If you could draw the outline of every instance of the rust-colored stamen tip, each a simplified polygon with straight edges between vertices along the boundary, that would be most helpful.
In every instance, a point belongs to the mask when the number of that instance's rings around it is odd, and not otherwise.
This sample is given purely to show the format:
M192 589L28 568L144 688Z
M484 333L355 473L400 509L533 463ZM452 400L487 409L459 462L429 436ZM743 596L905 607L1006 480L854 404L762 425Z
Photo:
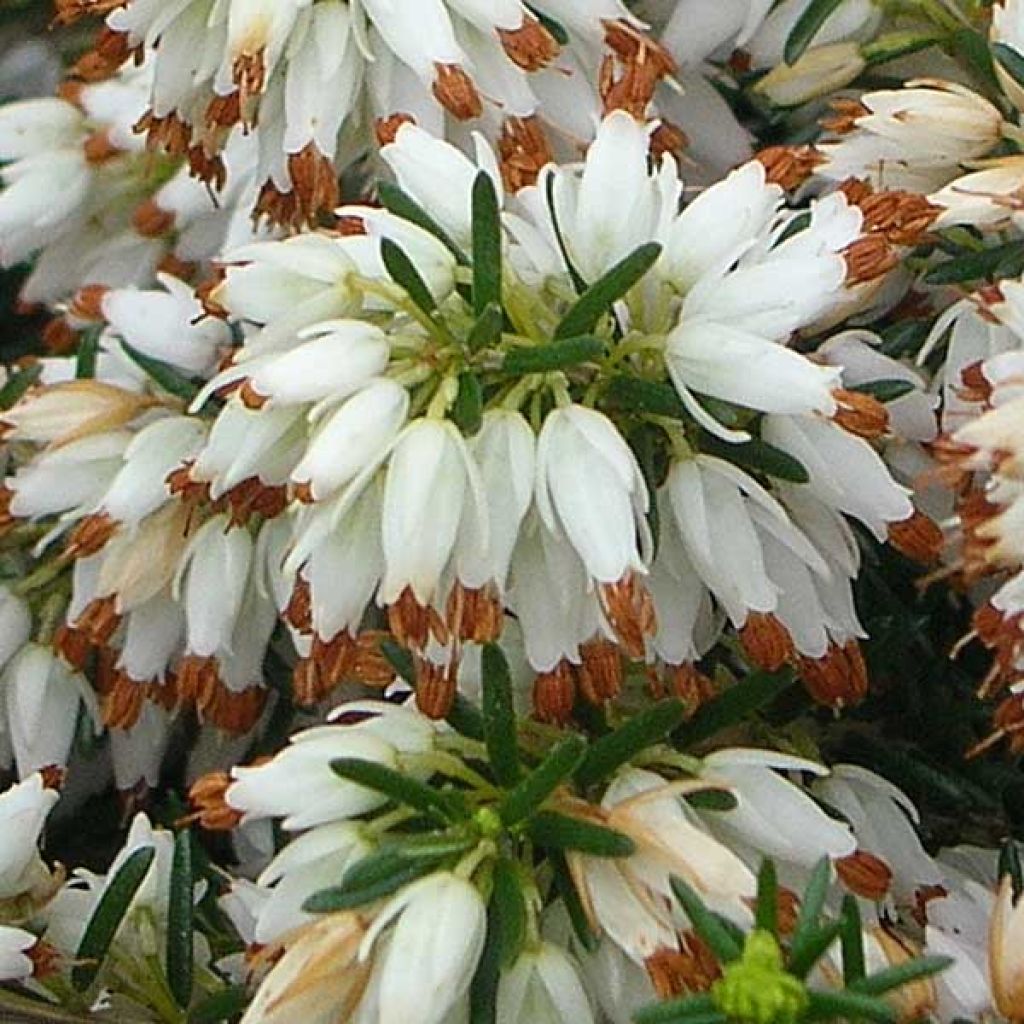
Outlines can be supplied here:
M884 899L890 888L893 876L892 870L882 859L864 850L858 850L851 854L835 861L838 876L844 885L853 893L866 899L877 901Z
M787 191L793 191L809 179L824 158L812 145L800 146L775 146L764 148L755 154L755 158L765 169L766 179L769 183L777 185Z
M551 671L538 674L534 682L532 692L532 701L534 716L538 721L563 726L569 723L572 717L576 690L572 668L569 663L563 660Z
M776 672L795 657L796 650L788 630L776 616L768 613L751 612L740 632L740 639L746 653L755 666L765 671Z
M436 73L432 89L433 95L446 110L459 120L470 120L481 116L483 109L481 96L469 74L460 65L436 63L435 67Z
M832 393L837 405L834 421L850 433L869 440L881 437L888 432L890 418L886 406L876 398L866 393L836 388Z
M924 565L931 565L939 561L945 545L944 537L941 529L935 521L920 511L916 511L907 519L889 524L888 538L893 547L912 560Z

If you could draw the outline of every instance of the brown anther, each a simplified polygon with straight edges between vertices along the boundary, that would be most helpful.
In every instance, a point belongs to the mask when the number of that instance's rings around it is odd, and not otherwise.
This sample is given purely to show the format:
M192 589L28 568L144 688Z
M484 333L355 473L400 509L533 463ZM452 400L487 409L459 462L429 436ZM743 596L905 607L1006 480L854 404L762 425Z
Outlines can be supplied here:
M702 707L718 695L718 689L712 679L702 672L692 663L684 663L679 665L669 666L666 671L667 682L670 693L686 702L686 718L690 718Z
M292 500L296 501L302 504L314 504L317 500L313 490L312 481L299 482L290 484L290 493Z
M241 96L238 90L223 96L214 96L210 101L205 111L204 120L209 129L216 135L226 129L232 128L240 123L242 119L242 103Z
M321 153L312 142L299 152L288 156L288 165L295 205L291 218L281 225L295 229L316 225L320 216L331 213L340 204L340 191L337 171L330 157Z
M447 645L449 641L449 633L445 622L431 605L421 605L410 587L406 587L395 601L388 608L389 627L395 638L401 645L417 651L422 651L432 636L440 645Z
M171 211L165 210L159 206L155 199L149 198L137 206L132 217L132 224L137 233L148 238L157 238L165 235L172 231L175 225L175 214Z
M117 530L120 524L104 511L87 516L78 523L69 534L64 549L65 556L74 559L90 556L100 551L108 542Z
M581 662L577 670L577 677L580 693L592 704L599 705L618 696L621 691L624 675L621 655L617 646L608 640L594 639L582 645L580 649Z
M197 702L196 707L202 719L212 724L217 728L231 735L240 736L249 733L258 723L266 705L268 693L263 686L253 686L241 691L233 691L220 683L212 699L201 704Z
M991 308L994 306L1005 303L1006 299L999 283L992 283L977 289L970 297L979 315L988 322L997 325L1001 324L1001 320Z
M56 92L57 97L74 106L82 109L82 98L86 87L86 83L80 80L70 79L66 79L58 85Z
M914 895L914 906L910 914L921 929L925 928L928 923L928 904L936 900L943 899L949 897L949 891L940 884L927 884L916 888Z
M836 423L851 434L870 440L880 438L886 434L889 428L889 414L885 405L872 395L866 393L838 388L833 390L832 395L836 402L837 408L833 418Z
M893 876L892 870L882 859L866 851L857 849L854 853L835 861L838 877L849 891L863 898L877 902L885 898L890 888Z
M550 31L535 18L525 14L522 26L514 30L498 29L497 33L504 51L512 62L522 69L530 72L539 70L550 64L557 56L560 51L560 46Z
M957 389L958 396L964 401L990 405L993 393L993 387L991 381L985 376L985 365L983 360L977 360L960 369L960 385Z
M766 182L777 185L787 191L793 191L807 181L824 158L813 146L807 145L797 146L773 146L764 148L755 154L755 158L766 170Z
M62 766L58 764L51 764L42 767L39 771L44 789L48 789L58 791L62 790L66 779L67 773L66 769Z
M789 632L777 616L769 613L751 612L739 633L744 650L752 663L763 671L776 672L796 656L795 646Z
M845 285L849 287L878 279L898 265L900 257L882 234L870 234L860 237L848 245L841 253L846 264L846 274Z
M748 50L741 48L736 48L730 54L726 63L727 68L738 76L744 76L750 73L753 69L753 58Z
M76 349L80 339L80 331L70 325L64 316L55 316L48 321L42 332L42 340L44 347L49 354L63 356L71 354Z
M96 661L92 675L93 686L99 696L104 697L113 690L117 680L118 670L117 666L118 654L111 646L103 646L96 651Z
M56 947L39 938L34 944L24 951L24 955L28 957L32 964L32 977L37 980L44 980L54 976L61 971L65 961L64 954Z
M858 119L870 115L870 110L859 100L848 98L838 98L832 100L830 104L832 115L820 121L821 127L825 130L837 134L848 134L856 129Z
M195 813L192 817L202 828L212 831L231 831L239 825L243 817L242 813L229 806L226 801L226 793L232 782L230 776L225 772L214 772L201 776L189 789L189 802Z
M1000 506L990 501L983 491L973 490L959 497L956 508L962 533L962 559L964 576L970 580L977 579L990 570L990 557L993 541L988 529L989 525L1002 511Z
M11 503L16 493L5 484L0 483L0 531L6 531L13 527L18 518L11 512ZM0 424L0 437L2 437L2 424Z
M250 98L257 96L263 92L266 80L265 52L262 47L252 52L239 54L234 61L232 68L232 79L238 90L241 105L244 108Z
M54 651L73 668L80 670L86 666L93 649L93 644L85 632L74 627L65 624L58 627L55 632L52 644Z
M838 191L842 193L850 204L858 206L869 197L875 194L875 190L868 179L853 177L848 177L839 184Z
M502 603L495 588L486 586L481 588L467 589L457 581L449 593L445 614L446 624L450 635L460 640L483 644L495 641L501 634L504 621L504 612Z
M396 670L384 654L381 646L384 641L392 639L385 631L365 630L359 634L356 640L355 655L351 671L351 679L366 686L382 689L390 685L396 678Z
M320 687L321 699L347 680L354 665L356 654L356 644L352 636L346 631L341 631L329 641L324 641L318 636L314 636L311 657L317 667Z
M877 192L864 196L855 202L862 212L864 219L863 224L865 232L881 234L892 245L913 246L920 244L942 210L939 206L933 205L920 193L894 190Z
M438 62L434 64L436 73L432 88L432 92L435 98L446 110L459 120L469 120L481 116L483 109L481 97L471 77L462 67L456 64L443 64Z
M142 710L146 692L144 685L132 679L124 671L116 670L114 674L114 683L104 695L102 710L104 724L109 728L129 729L137 723Z
M110 290L106 285L93 284L81 287L75 293L69 305L69 314L78 319L93 322L100 322L105 320L103 309L103 300Z
M646 959L644 966L659 998L664 1000L690 993L706 992L721 976L721 970L712 950L691 930L681 937L681 946L680 950L662 949Z
M605 42L622 62L648 66L650 73L659 79L676 73L678 69L677 63L667 49L624 20L603 20Z
M104 26L95 41L92 50L83 55L73 66L70 75L87 83L102 81L109 78L134 54L139 55L140 48L131 46L128 34L119 32Z
M497 146L503 183L506 190L513 194L523 188L535 184L542 168L553 160L552 150L538 118L532 115L525 117L509 117L504 120Z
M1010 748L1011 754L1015 755L1019 752L1024 741L1024 694L1017 693L1010 695L1000 702L993 713L993 724L1010 742Z
M656 165L660 165L665 156L669 155L679 161L689 143L689 139L683 129L664 118L660 118L657 126L650 136L649 143L649 148L652 160Z
M363 237L367 235L368 231L364 217L348 214L344 214L335 218L333 230L336 234L342 237Z
M451 711L457 692L457 662L453 660L449 665L438 665L418 656L415 660L416 665L415 698L418 709L426 716L434 720L444 720Z
M635 658L642 658L645 652L645 640L656 632L657 626L654 604L649 592L637 574L629 573L618 581L601 585L599 591L602 608L619 642L628 655Z
M208 482L194 480L191 474L194 463L190 460L171 472L166 479L166 485L171 495L177 497L187 505L194 507L209 500L210 494L210 486Z
M154 680L145 685L146 696L149 701L169 713L177 709L180 703L178 695L176 676L172 673L167 673L164 681Z
M167 252L160 259L156 266L156 272L177 278L188 283L194 278L199 266L196 262L182 260L171 252Z
M562 726L566 725L571 719L574 706L576 689L571 665L563 659L552 670L537 674L532 689L532 704L534 717L539 721L550 724Z
M798 660L800 677L814 701L838 711L855 705L865 698L868 688L867 672L859 644L856 640L850 640L845 645L831 644L826 654L821 658L815 659L801 656Z
M792 889L779 885L777 895L777 920L780 934L784 936L791 935L795 929L799 914L800 900L797 894Z
M237 393L240 399L247 409L255 411L263 408L269 402L269 397L261 394L255 390L250 379L246 378L241 384Z
M317 664L312 658L307 656L298 658L293 668L292 675L292 697L297 706L305 708L313 707L326 697L328 693L322 682Z
M212 270L212 276L198 285L195 290L196 298L200 303L206 315L220 319L227 319L228 311L219 302L217 296L223 285L226 277L226 270L224 266L215 264Z
M939 561L945 545L945 540L941 529L935 521L920 511L915 510L910 517L901 521L890 523L888 527L888 541L898 551L911 560L923 565L932 565Z
M227 169L223 160L219 155L210 153L201 146L190 146L187 152L187 157L191 174L211 187L213 191L218 192L223 190L227 181Z
M312 599L310 583L299 573L296 578L288 603L283 613L284 620L301 634L311 634L313 629L312 618Z
M102 165L121 155L122 151L113 142L105 131L99 131L90 135L83 144L83 151L87 162L94 166Z
M603 114L607 115L616 110L622 110L641 123L646 120L649 107L658 84L658 79L649 65L630 63L622 67L610 53L603 60L599 70L598 91L602 101Z
M55 9L54 24L61 25L68 25L84 17L104 17L112 11L125 6L128 0L55 0Z
M120 624L121 616L117 609L117 603L115 594L91 600L73 625L84 633L95 646L105 646L109 641Z
M257 477L250 477L231 488L223 497L222 501L230 512L230 526L245 526L254 515L265 520L275 518L288 507L288 489L286 485L278 485L274 486L265 484Z
M191 136L191 127L173 111L164 117L157 117L149 110L133 126L134 133L146 136L146 148L151 151L162 151L170 155L181 157L188 152Z
M400 128L406 124L416 125L416 120L413 115L402 112L396 112L386 117L379 117L375 120L374 127L375 135L379 146L383 147L395 142Z

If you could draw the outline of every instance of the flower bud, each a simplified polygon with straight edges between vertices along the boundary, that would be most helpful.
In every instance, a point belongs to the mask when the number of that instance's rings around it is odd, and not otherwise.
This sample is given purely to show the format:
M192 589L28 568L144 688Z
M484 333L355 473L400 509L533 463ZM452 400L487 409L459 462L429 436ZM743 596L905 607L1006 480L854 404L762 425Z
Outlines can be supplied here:
M849 84L864 70L866 63L857 45L849 41L808 49L793 65L779 64L757 83L755 90L777 106L787 107L795 106L828 94Z

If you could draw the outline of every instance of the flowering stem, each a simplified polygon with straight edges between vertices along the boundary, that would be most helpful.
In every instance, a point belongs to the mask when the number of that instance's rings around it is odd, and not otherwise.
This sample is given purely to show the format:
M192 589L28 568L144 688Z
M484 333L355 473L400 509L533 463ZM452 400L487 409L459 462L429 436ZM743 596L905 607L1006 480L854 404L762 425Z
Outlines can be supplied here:
M494 856L498 850L493 840L484 839L462 859L454 869L454 874L463 879L469 881L482 862Z
M67 568L68 562L64 557L58 557L46 563L27 577L12 585L11 589L13 593L19 596L24 596L48 584L58 577Z

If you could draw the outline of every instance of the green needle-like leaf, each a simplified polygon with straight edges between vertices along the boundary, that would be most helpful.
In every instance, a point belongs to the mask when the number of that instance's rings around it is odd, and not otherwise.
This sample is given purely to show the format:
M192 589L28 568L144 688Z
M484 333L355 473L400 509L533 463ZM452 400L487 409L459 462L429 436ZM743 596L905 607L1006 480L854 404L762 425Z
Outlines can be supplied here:
M697 933L709 947L716 957L724 964L730 963L738 959L742 953L741 945L732 933L716 915L707 908L697 893L681 878L673 876L671 880L671 886Z
M948 956L922 956L898 965L887 968L865 977L849 986L849 990L871 996L879 996L912 982L935 975L947 969L954 961Z
M577 783L584 788L608 777L616 770L642 751L659 742L680 725L685 715L686 707L684 702L677 698L669 698L635 715L613 732L601 738L591 745L575 775Z
M499 807L500 818L508 826L515 825L541 806L556 788L570 777L580 763L586 751L586 744L581 737L571 735L561 741L549 751L544 760L512 790L507 793Z
M40 377L43 367L42 363L35 362L13 373L0 390L0 409L7 410L16 403Z
M390 276L409 296L420 309L429 314L436 310L436 303L427 285L412 261L401 247L391 239L385 238L381 240L381 252L382 260Z
M865 976L865 955L861 915L856 897L849 893L844 896L840 920L842 925L840 933L844 982L848 987Z
M475 316L481 317L489 306L501 306L502 246L500 211L497 193L490 175L481 169L474 182L472 192L473 307Z
M618 858L632 856L636 848L632 840L618 831L552 811L541 811L530 819L527 828L530 837L537 845L562 850L572 850L598 857Z
M603 357L606 350L606 342L589 334L535 346L518 346L505 353L501 368L502 372L518 375L533 373L543 373L567 369L582 363L595 361Z
M787 65L793 65L801 57L830 16L838 9L843 0L811 0L792 28L784 44L784 59Z
M639 247L616 264L584 292L558 325L553 336L557 339L573 338L592 332L602 317L611 310L613 304L627 294L630 289L640 281L655 264L663 249L659 243L651 242Z
M502 966L507 968L516 960L522 949L526 934L527 922L527 908L516 864L506 858L499 858L494 866L493 885L490 906L494 923L498 933L499 959Z
M377 194L383 207L393 214L422 228L442 242L449 250L460 265L466 266L469 262L465 254L431 215L406 192L393 183L383 182L378 185Z
M504 654L498 644L488 644L483 647L481 666L482 672L482 699L485 742L494 776L500 786L511 787L519 781L520 772L516 717L513 698L513 688L510 670Z
M195 381L185 376L174 367L167 363L144 354L123 340L120 345L124 352L159 388L191 405L201 388L201 382Z
M193 984L194 956L193 952L194 934L194 895L195 877L191 833L183 830L175 838L169 896L166 955L168 985L179 1007L187 1008L191 1000Z
M155 849L151 846L144 846L134 851L125 861L111 880L90 917L77 950L75 959L80 962L72 969L72 984L79 991L85 991L95 979L123 920L155 857Z
M832 992L809 991L809 1003L805 1015L805 1020L816 1020L833 1021L845 1019L850 1020L866 1020L884 1024L894 1024L897 1020L896 1011L885 1002L876 998L847 990Z
M408 806L445 823L454 820L465 820L469 815L465 802L451 790L441 790L377 762L356 758L340 758L331 761L331 768L338 776L381 793L400 804Z
M778 891L777 874L774 862L770 859L765 859L762 863L758 874L757 895L755 910L755 927L776 936L778 935Z
M827 857L823 857L818 862L812 872L802 897L800 906L790 945L790 963L803 964L816 945L816 940L820 933L820 920L832 875L831 863Z

